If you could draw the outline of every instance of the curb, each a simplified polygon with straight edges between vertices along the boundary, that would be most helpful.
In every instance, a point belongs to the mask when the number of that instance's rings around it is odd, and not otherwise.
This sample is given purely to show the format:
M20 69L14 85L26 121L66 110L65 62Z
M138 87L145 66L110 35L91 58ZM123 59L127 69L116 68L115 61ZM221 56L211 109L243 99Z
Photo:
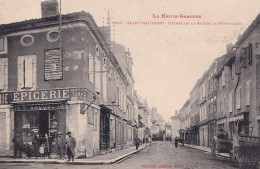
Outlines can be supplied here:
M190 146L186 144L184 144L184 146L198 150L203 152L207 152L210 153L210 151L204 150L196 147ZM220 154L218 154L216 155L224 158L229 158L229 155L228 157L224 155Z
M120 156L110 160L106 160L88 161L77 161L73 162L61 161L56 160L50 161L39 161L33 160L16 160L10 159L1 160L1 157L0 159L0 163L32 163L49 164L61 164L78 165L97 165L112 164L123 161L135 154L137 153L148 146L147 144L146 146L142 147L137 150L135 150L126 154Z

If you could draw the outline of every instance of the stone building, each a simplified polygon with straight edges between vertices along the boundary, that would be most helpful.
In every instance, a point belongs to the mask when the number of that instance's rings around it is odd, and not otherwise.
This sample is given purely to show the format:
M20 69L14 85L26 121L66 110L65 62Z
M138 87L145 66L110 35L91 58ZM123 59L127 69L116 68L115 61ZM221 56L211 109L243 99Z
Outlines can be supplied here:
M185 130L186 134L185 137L186 142L203 146L209 146L214 134L218 133L221 128L228 132L230 138L233 138L233 132L234 126L237 122L239 126L239 134L244 135L260 136L259 127L260 127L259 116L259 84L259 62L260 50L258 46L260 21L260 16L259 14L252 23L241 36L238 37L237 42L233 45L228 43L226 54L216 59L209 68L197 82L191 92L190 98L183 106L180 110L181 123L181 129ZM196 142L197 137L191 133L199 133L199 140ZM199 108L199 118L196 117L196 113ZM197 126L199 127L199 131L195 131Z

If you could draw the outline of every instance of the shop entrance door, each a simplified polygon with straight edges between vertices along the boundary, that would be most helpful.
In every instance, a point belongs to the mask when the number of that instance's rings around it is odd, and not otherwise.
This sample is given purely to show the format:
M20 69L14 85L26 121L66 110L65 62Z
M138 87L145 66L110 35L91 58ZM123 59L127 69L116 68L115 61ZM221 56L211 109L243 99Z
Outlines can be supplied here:
M49 115L48 111L40 111L39 116L39 135L40 133L43 137L44 136L46 132L47 134L49 133L48 129L49 131Z

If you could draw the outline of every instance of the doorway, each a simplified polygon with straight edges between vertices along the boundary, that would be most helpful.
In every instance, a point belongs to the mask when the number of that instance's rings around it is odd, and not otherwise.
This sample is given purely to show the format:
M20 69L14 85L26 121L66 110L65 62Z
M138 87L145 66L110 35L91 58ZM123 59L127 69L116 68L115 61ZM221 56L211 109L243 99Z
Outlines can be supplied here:
M43 136L45 135L46 132L49 136L49 115L48 111L40 111L39 116L39 134Z

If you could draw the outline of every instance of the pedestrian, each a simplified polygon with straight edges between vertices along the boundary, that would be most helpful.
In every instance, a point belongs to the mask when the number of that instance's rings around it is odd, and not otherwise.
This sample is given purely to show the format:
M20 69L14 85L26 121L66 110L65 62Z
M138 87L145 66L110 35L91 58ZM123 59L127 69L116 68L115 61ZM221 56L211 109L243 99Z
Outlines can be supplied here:
M178 139L179 138L175 137L175 148L177 148L178 144Z
M74 163L75 151L76 142L74 136L73 138L70 131L67 132L68 136L68 137L65 143L67 147L68 162L69 160L70 162L71 158Z
M41 139L39 135L39 133L37 133L34 138L34 155L36 158L40 155L39 148L40 150L42 140Z
M33 147L34 139L32 135L30 134L32 133L28 133L27 136L27 138L25 140L25 147L26 159L30 159L34 153L33 151Z
M20 133L16 133L12 141L14 144L14 156L13 158L15 159L17 155L17 153L19 154L19 158L22 158L22 147L23 141L21 136Z
M139 144L140 144L140 140L138 136L136 136L135 139L136 150L138 150Z
M45 133L44 142L44 155L45 157L50 158L51 146L50 140L48 135L49 134Z
M57 144L57 151L59 155L60 159L64 159L64 151L65 141L63 136L61 132L59 131L57 134L57 140L56 138Z

